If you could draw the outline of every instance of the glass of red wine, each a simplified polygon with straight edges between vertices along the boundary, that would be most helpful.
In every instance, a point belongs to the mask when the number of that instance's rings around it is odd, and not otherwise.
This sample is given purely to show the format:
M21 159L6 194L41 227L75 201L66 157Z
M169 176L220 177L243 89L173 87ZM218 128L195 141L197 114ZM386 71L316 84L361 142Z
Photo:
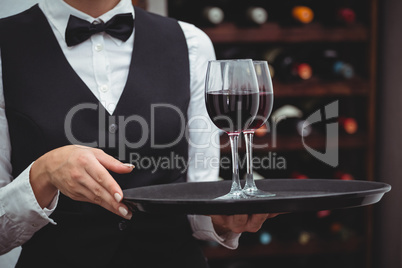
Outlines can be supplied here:
M228 134L230 141L232 157L232 185L229 193L217 198L220 199L237 199L248 198L242 190L239 177L238 156L238 139L240 134L243 130L247 129L257 113L259 105L259 93L257 79L252 60L248 59L241 59L237 60L219 60L209 61L206 77L205 94L206 108L211 119L216 126Z
M273 87L268 65L267 61L253 61L254 66L257 78L259 89L259 105L257 114L251 124L243 132L245 139L246 147L247 163L247 167L246 182L243 191L246 195L256 197L267 197L276 196L274 194L267 192L261 190L256 187L253 175L253 164L252 160L253 158L252 154L253 138L255 130L256 130L265 124L269 117L272 111L273 105Z

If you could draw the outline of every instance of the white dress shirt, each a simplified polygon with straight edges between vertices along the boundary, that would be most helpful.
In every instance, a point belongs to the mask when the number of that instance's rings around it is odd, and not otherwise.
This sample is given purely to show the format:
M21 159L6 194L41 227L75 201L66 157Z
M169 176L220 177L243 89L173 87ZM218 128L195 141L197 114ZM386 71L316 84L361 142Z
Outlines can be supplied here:
M110 114L112 114L121 95L127 79L136 30L127 41L123 42L103 33L92 35L87 41L72 47L67 47L64 36L67 23L70 14L90 22L97 21L107 21L116 14L129 12L136 16L130 0L123 0L113 9L98 18L94 18L73 8L61 0L43 0L39 6L47 18L58 42L70 65ZM48 208L42 209L37 202L32 190L29 180L30 165L18 177L12 180L10 158L11 148L7 121L5 115L5 104L2 81L1 62L0 57L0 226L0 255L28 241L34 233L49 223L56 224L51 218L51 214L57 206L58 196L56 196ZM190 83L191 97L188 110L189 142L189 164L187 176L187 181L206 181L217 180L219 169L215 160L219 158L218 135L210 135L216 129L204 118L208 118L204 103L204 81L208 61L215 58L213 47L211 42L207 35L193 25L183 22L179 22L186 38L189 52L190 70ZM237 248L239 234L230 233L223 237L218 236L214 230L210 217L198 215L188 215L193 231L193 235L198 239L215 241L229 248ZM209 127L211 131L204 131Z

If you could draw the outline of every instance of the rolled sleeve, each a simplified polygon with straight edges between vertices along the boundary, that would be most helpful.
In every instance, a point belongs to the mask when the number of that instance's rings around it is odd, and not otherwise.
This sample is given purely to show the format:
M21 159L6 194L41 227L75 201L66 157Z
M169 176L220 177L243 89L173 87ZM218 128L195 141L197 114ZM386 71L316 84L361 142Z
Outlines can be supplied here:
M49 216L55 209L58 199L58 195L55 196L48 208L42 209L36 199L29 181L29 172L32 165L31 165L26 169L13 181L0 189L0 223L1 227L0 238L0 254L7 252L13 248L23 244L31 238L34 233L49 223L56 224Z
M188 218L192 228L194 237L201 240L214 241L227 248L231 249L235 249L238 247L241 234L230 232L222 236L219 236L214 229L211 217L202 215L189 215Z

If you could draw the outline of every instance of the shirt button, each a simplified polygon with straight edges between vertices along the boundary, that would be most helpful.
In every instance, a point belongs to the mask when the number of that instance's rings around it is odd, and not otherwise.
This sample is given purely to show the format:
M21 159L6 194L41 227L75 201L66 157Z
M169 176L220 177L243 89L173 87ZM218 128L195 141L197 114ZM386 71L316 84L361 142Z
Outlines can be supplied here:
M109 127L109 132L113 134L116 133L117 129L118 128L116 124L111 124Z
M34 223L30 225L33 227L38 227L38 224Z
M100 91L105 93L106 92L107 92L109 88L108 85L104 85L100 86Z
M95 51L99 52L103 50L103 45L101 44L96 44L94 48L95 50Z
M127 227L127 222L123 220L124 221L119 222L118 225L119 230L122 231L126 229Z

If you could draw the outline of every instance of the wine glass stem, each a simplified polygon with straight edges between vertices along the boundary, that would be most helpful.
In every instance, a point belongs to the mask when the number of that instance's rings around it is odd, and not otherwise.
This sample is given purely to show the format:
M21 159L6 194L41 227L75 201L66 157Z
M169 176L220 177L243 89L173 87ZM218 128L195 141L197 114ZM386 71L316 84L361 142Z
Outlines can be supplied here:
M253 177L253 157L252 148L253 142L254 132L250 131L244 132L244 134L246 146L247 168L246 183L244 188L247 189L251 188L252 189L256 189L255 183Z
M235 133L230 133L229 136L231 148L232 156L232 180L231 193L240 192L242 191L239 177L238 156L238 142L239 134Z

